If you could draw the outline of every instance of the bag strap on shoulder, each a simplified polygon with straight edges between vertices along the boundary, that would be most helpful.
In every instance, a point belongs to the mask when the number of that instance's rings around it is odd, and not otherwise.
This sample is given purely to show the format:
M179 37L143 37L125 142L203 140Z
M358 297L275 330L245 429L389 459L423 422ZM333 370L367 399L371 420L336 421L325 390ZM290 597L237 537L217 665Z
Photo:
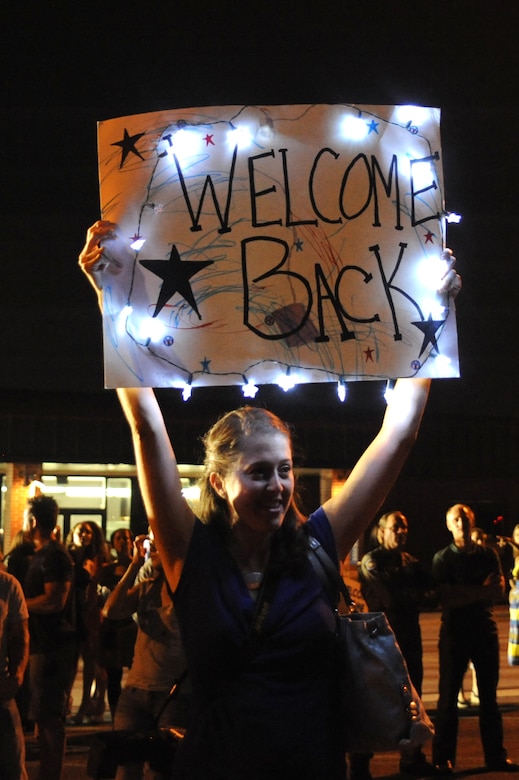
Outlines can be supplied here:
M341 594L345 603L350 612L356 611L357 607L351 596L348 588L335 565L318 540L309 534L308 539L310 548L308 556L312 565L332 603L337 607Z

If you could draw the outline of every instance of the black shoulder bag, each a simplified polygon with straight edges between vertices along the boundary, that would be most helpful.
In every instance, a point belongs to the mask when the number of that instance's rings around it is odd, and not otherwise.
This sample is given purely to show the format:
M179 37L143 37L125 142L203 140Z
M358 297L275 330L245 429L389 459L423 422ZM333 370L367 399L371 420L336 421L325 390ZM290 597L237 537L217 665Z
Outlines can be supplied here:
M356 612L347 587L334 564L317 539L310 536L310 560L332 602L336 605L338 661L342 726L347 751L357 753L394 751L406 747L422 745L434 735L434 727L410 679L406 663L384 612L370 613ZM350 613L339 615L338 606L341 594Z
M171 688L154 719L157 728L145 734L129 730L113 730L95 734L90 744L87 765L87 776L96 780L102 780L115 777L118 766L147 761L152 769L168 776L174 761L177 748L185 734L184 728L166 727L159 727L160 717L168 705L176 696L188 673L186 669L174 682Z

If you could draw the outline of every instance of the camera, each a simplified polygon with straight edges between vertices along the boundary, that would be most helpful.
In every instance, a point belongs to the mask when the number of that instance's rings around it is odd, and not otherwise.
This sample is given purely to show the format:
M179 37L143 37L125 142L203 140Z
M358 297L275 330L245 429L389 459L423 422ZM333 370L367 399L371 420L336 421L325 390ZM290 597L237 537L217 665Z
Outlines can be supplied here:
M149 560L152 552L156 550L156 547L152 539L148 537L144 539L142 544L144 552L144 556L145 562Z

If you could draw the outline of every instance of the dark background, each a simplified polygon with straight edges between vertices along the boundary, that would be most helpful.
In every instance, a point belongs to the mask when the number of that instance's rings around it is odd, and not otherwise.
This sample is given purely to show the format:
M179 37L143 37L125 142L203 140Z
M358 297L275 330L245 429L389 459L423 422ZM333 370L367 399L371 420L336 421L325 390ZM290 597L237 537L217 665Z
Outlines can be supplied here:
M76 263L87 226L99 217L95 122L117 116L177 107L228 104L353 102L371 104L418 103L442 108L442 142L447 210L463 214L461 225L449 227L448 242L457 256L464 287L457 300L461 380L435 380L421 438L405 474L408 479L451 481L452 495L469 501L475 481L494 480L485 495L471 496L505 512L508 525L519 508L514 486L518 471L517 346L518 258L515 250L518 206L516 140L519 116L519 2L467 0L357 0L228 2L224 0L61 2L12 3L1 11L2 103L1 111L2 253L0 287L0 460L122 461L131 459L129 439L112 391L103 391L101 325L93 294ZM360 383L352 388L347 404L338 404L334 384L300 388L287 396L276 387L263 388L256 400L296 423L308 465L349 467L376 428L384 409L379 383ZM163 396L166 413L176 431L180 459L194 460L199 448L196 437L216 414L243 401L238 388L196 390L186 405L177 390ZM428 494L436 512L433 482Z

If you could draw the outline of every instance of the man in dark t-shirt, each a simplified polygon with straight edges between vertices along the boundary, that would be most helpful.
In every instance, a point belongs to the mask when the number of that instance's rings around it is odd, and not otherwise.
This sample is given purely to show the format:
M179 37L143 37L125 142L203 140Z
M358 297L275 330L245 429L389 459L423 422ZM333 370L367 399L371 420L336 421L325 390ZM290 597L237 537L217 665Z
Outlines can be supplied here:
M458 723L457 698L468 663L473 662L477 677L480 701L480 730L486 766L492 771L519 771L519 765L510 761L503 745L503 724L497 701L497 688L499 673L499 647L497 626L492 615L492 604L504 598L504 580L498 556L492 548L476 544L470 537L476 519L471 508L462 504L456 504L447 511L446 522L453 539L451 544L434 555L432 569L433 577L439 589L442 612L439 641L439 695L435 725L436 732L433 744L433 759L440 775L451 775L455 764Z
M377 547L363 556L358 571L362 594L370 612L385 612L406 662L411 680L420 696L422 692L423 670L421 630L419 620L420 608L435 605L435 592L430 575L416 558L406 551L408 532L408 520L401 511L395 510L382 515L377 524ZM400 758L400 774L409 777L421 777L433 774L434 767L427 761L421 746L402 748ZM350 780L370 780L369 756L351 755L350 760Z
M73 683L77 661L77 645L74 622L73 585L73 562L65 547L53 538L57 522L58 507L54 499L48 496L38 496L30 501L29 512L32 539L35 545L35 552L25 577L25 594L29 612L30 654L31 714L38 727L40 750L40 776L50 780L60 780L66 740L65 722L69 695Z

